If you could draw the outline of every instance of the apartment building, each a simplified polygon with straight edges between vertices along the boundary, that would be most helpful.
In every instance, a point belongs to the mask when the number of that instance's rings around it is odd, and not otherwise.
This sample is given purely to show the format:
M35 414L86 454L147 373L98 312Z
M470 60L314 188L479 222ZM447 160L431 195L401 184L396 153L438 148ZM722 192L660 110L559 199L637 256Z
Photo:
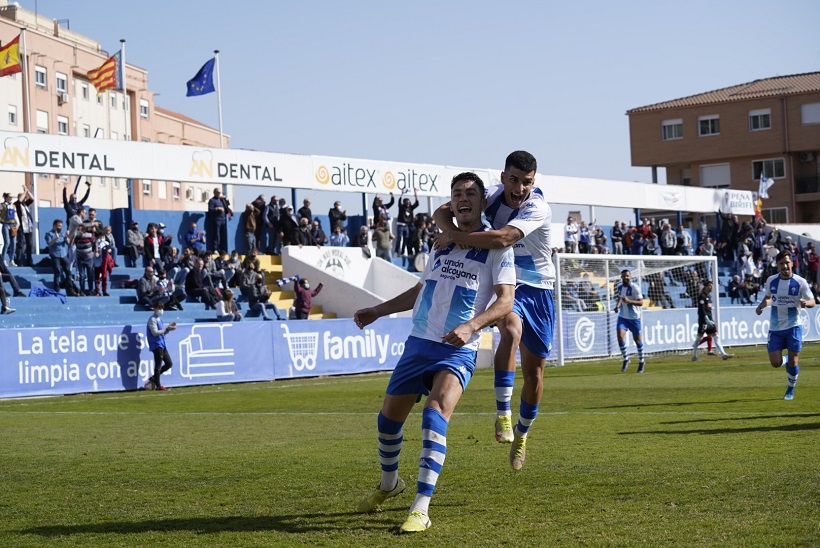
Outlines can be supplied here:
M772 223L820 223L820 72L767 78L628 110L632 165L665 169L667 184L758 191L761 174L772 179L775 184L768 190L770 198L763 201L763 216Z
M15 4L0 0L0 43L5 44L17 37L24 27L27 65L27 79L20 73L0 78L0 130L64 135L100 139L115 139L220 148L219 131L193 119L155 105L153 91L149 88L147 70L131 63L126 54L125 90L109 90L98 94L87 75L88 71L99 68L122 44L106 44L114 51L107 51L95 40L73 32L56 21L26 10ZM214 185L167 181L133 180L133 205L137 209L205 211ZM122 208L128 205L127 181L115 178L91 177L92 197L89 204L102 209ZM40 207L62 207L62 189L67 186L70 193L78 181L76 177L36 174L37 197ZM0 190L17 195L27 176L0 171ZM223 136L222 145L227 148L228 138ZM27 80L28 94L23 88Z

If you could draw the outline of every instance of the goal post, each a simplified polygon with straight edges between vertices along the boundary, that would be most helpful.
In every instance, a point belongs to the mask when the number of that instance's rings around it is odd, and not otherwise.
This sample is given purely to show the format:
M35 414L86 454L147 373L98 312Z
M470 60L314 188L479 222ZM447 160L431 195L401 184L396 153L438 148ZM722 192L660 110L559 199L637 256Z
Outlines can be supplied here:
M556 269L555 302L555 340L552 348L557 348L557 365L561 366L568 360L601 359L620 355L615 330L617 315L614 311L616 300L616 288L621 284L621 272L625 269L630 271L633 282L640 285L644 300L642 311L642 336L645 354L674 354L690 350L697 332L697 297L705 280L713 280L713 320L720 326L719 290L717 257L702 256L617 255L609 254L571 254L559 253L554 255ZM634 346L631 334L627 338L627 345Z

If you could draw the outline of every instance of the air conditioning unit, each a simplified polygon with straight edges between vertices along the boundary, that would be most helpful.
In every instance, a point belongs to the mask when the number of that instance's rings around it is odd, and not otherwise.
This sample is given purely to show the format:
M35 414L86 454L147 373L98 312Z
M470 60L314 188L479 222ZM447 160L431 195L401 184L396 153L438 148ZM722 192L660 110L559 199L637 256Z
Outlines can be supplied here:
M798 155L798 160L802 163L806 163L811 162L815 160L815 153L813 152L800 152Z
M68 101L68 94L65 92L58 92L57 94L58 100L58 104L61 105L66 104Z

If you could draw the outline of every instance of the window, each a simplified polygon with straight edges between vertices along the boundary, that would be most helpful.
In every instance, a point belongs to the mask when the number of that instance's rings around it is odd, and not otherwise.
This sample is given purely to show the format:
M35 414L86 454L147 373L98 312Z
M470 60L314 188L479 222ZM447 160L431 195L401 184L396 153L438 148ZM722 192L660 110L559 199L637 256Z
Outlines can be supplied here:
M141 99L140 100L140 117L146 119L150 118L149 117L149 104L147 100Z
M705 165L700 167L700 181L702 187L717 188L730 188L731 178L730 164L725 164Z
M785 177L785 161L782 159L768 159L764 160L753 161L752 165L753 171L753 177L755 180L759 180L761 175L765 175L766 177L775 179Z
M813 103L801 105L801 116L803 125L820 124L820 103Z
M109 92L110 96L110 106L113 110L117 108L117 94L113 92Z
M717 135L720 134L720 121L718 115L709 115L707 116L702 116L698 118L699 128L699 136Z
M779 208L767 208L762 209L762 216L768 223L773 224L783 224L789 222L788 217L788 208L784 207Z
M179 182L174 182L173 184L172 182L172 187L173 199L177 201L181 199L181 186Z
M771 109L765 109L753 110L749 112L749 130L754 131L771 129Z
M683 124L682 119L675 119L671 120L666 120L662 122L662 141L671 140L683 138Z
M35 80L37 88L46 89L47 87L47 75L46 68L39 66L35 66Z
M90 127L88 124L84 124L83 127L82 131L83 133L83 137L91 138L91 132Z
M60 73L56 73L56 91L59 93L67 93L67 75Z
M57 130L58 134L63 135L68 135L68 118L63 116L57 116Z
M36 112L36 123L37 133L44 134L48 134L48 113L44 111L38 110Z
M156 185L158 193L158 198L162 200L167 200L167 181L157 181L157 185Z
M8 105L8 121L10 126L17 126L17 107L14 105Z
M143 194L146 195L151 195L151 181L149 180L143 180L142 182Z
M103 101L102 96L101 94L97 94L96 99L98 105L103 105Z
M90 95L89 88L89 84L84 82L80 85L82 99L87 101L88 100Z

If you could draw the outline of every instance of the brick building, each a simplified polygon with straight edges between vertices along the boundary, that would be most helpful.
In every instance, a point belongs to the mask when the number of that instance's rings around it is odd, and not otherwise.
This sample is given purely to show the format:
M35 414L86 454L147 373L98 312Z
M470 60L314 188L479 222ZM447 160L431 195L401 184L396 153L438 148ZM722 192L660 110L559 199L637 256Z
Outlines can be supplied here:
M815 72L764 79L628 110L632 166L651 166L656 176L658 167L665 169L667 184L758 191L761 173L775 181L763 203L763 216L772 223L820 223L820 72Z

